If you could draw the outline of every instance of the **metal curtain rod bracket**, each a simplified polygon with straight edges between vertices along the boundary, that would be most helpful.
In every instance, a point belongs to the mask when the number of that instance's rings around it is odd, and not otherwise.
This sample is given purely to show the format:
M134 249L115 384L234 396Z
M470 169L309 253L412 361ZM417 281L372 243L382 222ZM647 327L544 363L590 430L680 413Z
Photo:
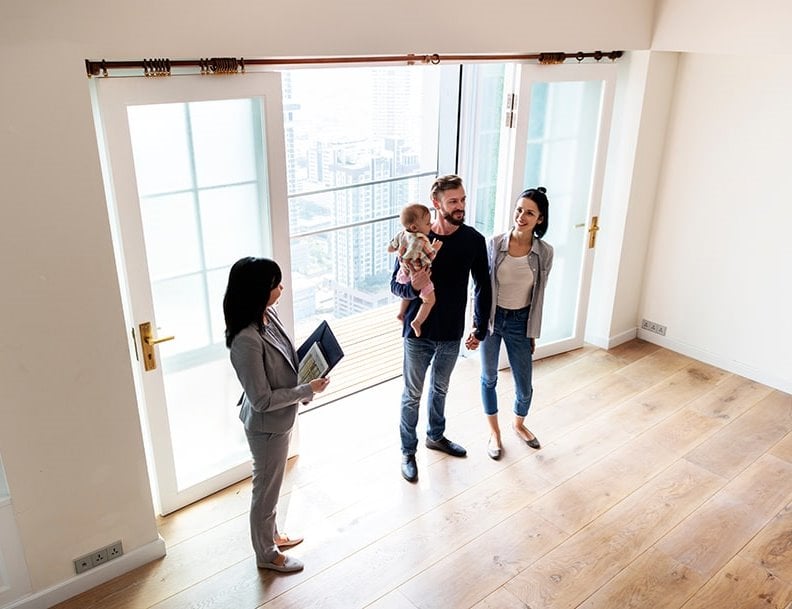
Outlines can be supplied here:
M600 51L568 53L564 52L548 52L532 54L467 54L463 55L411 54L396 56L305 57L284 57L248 59L228 57L175 60L159 58L125 61L85 60L87 77L109 76L109 71L115 69L142 69L144 76L169 76L174 68L198 68L201 74L231 74L244 72L246 65L273 66L281 66L343 64L380 63L415 65L436 65L442 62L458 63L496 61L500 62L521 61L536 61L542 65L559 64L569 59L574 59L580 62L588 58L598 61L609 58L612 62L623 56L623 51L616 50L607 52Z

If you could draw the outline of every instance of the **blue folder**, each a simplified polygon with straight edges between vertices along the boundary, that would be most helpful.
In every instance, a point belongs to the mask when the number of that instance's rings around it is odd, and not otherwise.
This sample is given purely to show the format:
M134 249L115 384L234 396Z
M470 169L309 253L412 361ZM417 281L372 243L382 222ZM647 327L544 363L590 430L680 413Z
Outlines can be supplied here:
M298 356L298 361L302 361L304 357L313 344L317 343L328 364L328 369L324 372L323 376L330 372L340 361L344 357L344 353L327 321L323 320L319 325L303 343L297 350Z

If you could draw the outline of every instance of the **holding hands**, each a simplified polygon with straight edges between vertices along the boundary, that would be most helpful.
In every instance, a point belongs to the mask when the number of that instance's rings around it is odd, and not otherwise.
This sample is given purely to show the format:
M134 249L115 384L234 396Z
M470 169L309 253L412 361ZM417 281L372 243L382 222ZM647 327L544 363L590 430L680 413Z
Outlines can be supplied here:
M477 339L475 335L476 329L474 328L473 330L465 341L465 347L469 350L476 350L480 344L481 340Z

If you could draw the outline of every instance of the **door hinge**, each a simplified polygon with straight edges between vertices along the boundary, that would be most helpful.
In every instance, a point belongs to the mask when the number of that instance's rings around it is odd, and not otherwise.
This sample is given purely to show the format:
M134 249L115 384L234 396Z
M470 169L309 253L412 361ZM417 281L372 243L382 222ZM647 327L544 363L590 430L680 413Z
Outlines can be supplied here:
M516 115L515 109L517 97L516 94L508 94L506 98L505 109L505 128L514 128L515 113Z

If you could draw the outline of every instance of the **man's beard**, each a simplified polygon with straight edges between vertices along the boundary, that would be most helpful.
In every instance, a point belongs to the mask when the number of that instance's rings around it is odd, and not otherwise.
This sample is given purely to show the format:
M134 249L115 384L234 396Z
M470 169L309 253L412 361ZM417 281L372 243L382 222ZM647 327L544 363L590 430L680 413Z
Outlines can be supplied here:
M459 211L455 212L443 212L443 219L451 225L460 226L464 224L465 215L465 211ZM459 214L461 217L455 217L454 214Z

